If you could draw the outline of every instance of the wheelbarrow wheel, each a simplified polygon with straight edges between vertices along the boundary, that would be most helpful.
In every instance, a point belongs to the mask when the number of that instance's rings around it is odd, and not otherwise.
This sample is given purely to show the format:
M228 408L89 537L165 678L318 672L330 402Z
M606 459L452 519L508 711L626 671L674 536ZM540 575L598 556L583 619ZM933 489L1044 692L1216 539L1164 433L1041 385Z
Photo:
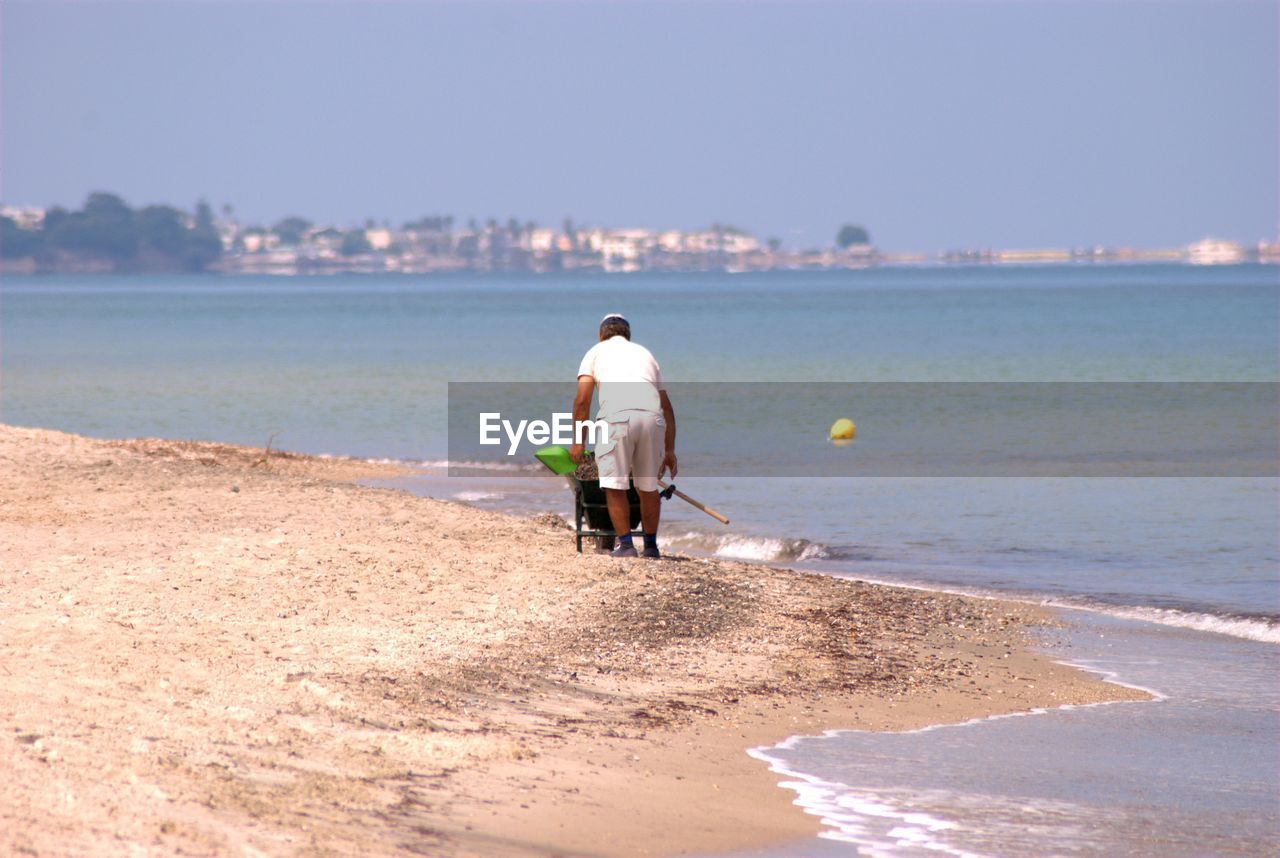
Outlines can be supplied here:
M597 551L604 552L610 552L614 549L616 542L616 536L600 536L596 537L596 545Z

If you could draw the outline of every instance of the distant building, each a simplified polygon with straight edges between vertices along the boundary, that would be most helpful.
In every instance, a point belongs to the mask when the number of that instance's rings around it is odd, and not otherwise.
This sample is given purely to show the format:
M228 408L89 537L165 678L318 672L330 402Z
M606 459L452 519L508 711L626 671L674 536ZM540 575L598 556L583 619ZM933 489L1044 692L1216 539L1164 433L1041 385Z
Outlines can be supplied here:
M257 253L275 250L280 246L280 239L276 234L258 229L251 229L241 234L240 241L245 253Z
M23 207L6 205L0 207L0 216L7 217L13 220L19 228L29 230L38 230L42 226L45 215L45 209L34 207Z
M683 251L691 253L711 253L720 250L720 234L712 231L697 231L683 234Z
M680 253L686 251L685 242L685 234L680 231L671 230L660 233L658 237L658 246L661 251L668 253Z
M393 241L393 237L391 231L387 229L380 228L376 229L366 229L364 233L366 240L374 251L385 251L390 247Z
M327 259L336 257L340 254L343 238L343 234L335 228L328 227L308 232L304 243L314 256Z
M637 271L643 266L646 254L656 245L656 235L653 231L645 229L624 229L607 231L603 236L600 249L605 271L622 273Z
M754 236L739 232L722 233L721 251L732 254L739 254L755 252L759 249L759 242Z
M995 260L1004 263L1024 264L1035 263L1054 263L1070 261L1072 255L1069 250L1055 249L1015 249L996 252Z
M236 241L240 233L239 225L235 221L227 220L215 221L215 227L218 233L220 241L225 251L233 251L236 247Z
M1242 246L1234 242L1210 238L1206 238L1187 247L1186 256L1188 263L1200 265L1227 264L1235 264L1244 261L1245 251Z
M536 253L549 252L557 248L556 245L557 234L555 230L544 228L537 228L528 233L528 249Z
M299 256L296 251L288 248L281 248L272 250L254 252L237 260L236 270L243 273L269 274L290 276L298 274Z
M578 230L576 234L577 242L577 246L580 252L595 253L600 253L605 238L606 230L597 228Z
M753 252L759 249L759 242L754 236L735 230L719 230L714 229L683 233L682 252L703 254L714 253L740 254Z

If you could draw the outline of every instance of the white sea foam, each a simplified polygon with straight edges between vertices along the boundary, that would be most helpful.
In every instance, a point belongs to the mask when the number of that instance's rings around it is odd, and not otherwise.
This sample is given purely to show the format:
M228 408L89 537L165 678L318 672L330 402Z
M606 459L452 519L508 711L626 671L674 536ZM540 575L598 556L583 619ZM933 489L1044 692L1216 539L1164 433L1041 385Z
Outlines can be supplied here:
M413 468L423 468L430 467L430 464L421 460L389 458L368 458L364 460L374 464L392 465Z
M901 847L969 858L975 854L953 847L936 835L957 827L957 823L915 810L898 807L878 793L854 788L846 784L828 781L789 769L784 763L758 749L751 749L750 755L767 763L772 771L786 777L778 784L797 793L795 803L806 812L819 818L825 828L818 836L824 839L857 845L859 854L874 856L891 856Z
M508 473L523 472L536 472L549 473L541 463L459 460L439 459L441 460L424 460L418 463L419 467L476 471L492 471Z
M724 558L768 562L782 561L797 562L826 558L829 554L826 546L803 539L764 537L733 534L715 535L697 532L686 532L667 537L665 541L668 546Z
M409 468L427 468L436 466L432 462L424 460L387 457L354 457L346 454L324 453L315 454L315 458L330 460L354 460L371 464L399 466Z
M819 818L826 828L818 837L857 845L860 854L875 856L896 856L903 847L968 858L978 858L979 854L947 843L938 834L959 828L959 823L898 804L883 792L827 780L790 768L781 757L769 752L794 749L800 741L813 738L830 739L841 735L872 732L855 729L832 729L814 737L792 735L776 745L748 749L749 756L766 763L770 770L785 777L778 786L793 790L797 796L795 803L806 812ZM1039 715L1050 712L1115 705L1134 701L1102 701L1097 703L1073 704L979 717L955 724L937 724L899 732L905 734L958 729L998 720ZM1157 702L1168 699L1162 692L1118 680L1114 672L1087 664L1063 661L1059 663L1100 675L1108 683L1145 691Z
M1142 606L1114 606L1090 604L1077 605L1066 602L1055 603L1047 602L1053 606L1080 608L1126 619L1132 619L1220 634L1266 643L1280 643L1280 624L1260 618L1246 618Z
M501 499L505 495L500 492L472 491L464 491L456 493L452 497L456 500L466 502L473 502L485 500Z

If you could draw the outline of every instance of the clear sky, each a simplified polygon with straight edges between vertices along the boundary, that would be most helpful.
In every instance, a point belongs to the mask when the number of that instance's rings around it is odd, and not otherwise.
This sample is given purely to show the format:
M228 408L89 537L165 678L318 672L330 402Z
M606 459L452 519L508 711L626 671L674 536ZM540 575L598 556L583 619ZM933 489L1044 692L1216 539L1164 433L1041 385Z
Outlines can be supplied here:
M611 225L693 227L727 221L798 248L830 243L840 222L862 222L885 249L1115 245L1174 246L1211 235L1250 241L1277 236L1279 176L1277 2L1197 2L968 2L535 2L75 2L3 0L1 26L0 197L5 203L79 205L90 190L114 190L133 203L231 203L242 220L267 224L292 212L340 225L433 214Z

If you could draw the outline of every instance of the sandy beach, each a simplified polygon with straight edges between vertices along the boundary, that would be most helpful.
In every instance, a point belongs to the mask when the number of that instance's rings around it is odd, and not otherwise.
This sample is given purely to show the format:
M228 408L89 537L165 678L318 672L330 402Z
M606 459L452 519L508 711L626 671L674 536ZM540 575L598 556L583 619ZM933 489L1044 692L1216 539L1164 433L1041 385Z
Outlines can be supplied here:
M45 430L0 426L0 778L0 852L7 854L193 854L656 855L726 851L810 836L820 827L746 748L835 727L897 730L1037 707L1141 697L1028 651L1029 630L1054 618L1028 606L892 588L747 564L679 557L655 563L576 554L563 522L510 517L353 481L394 476L393 466L194 442L97 440Z

